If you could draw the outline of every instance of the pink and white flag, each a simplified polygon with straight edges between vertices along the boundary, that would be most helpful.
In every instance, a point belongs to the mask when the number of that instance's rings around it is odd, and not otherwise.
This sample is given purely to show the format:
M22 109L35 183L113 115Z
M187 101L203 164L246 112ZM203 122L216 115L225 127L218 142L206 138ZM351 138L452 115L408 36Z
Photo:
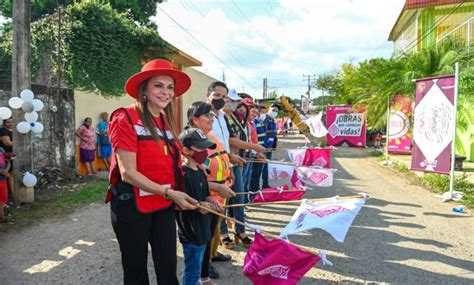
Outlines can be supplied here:
M318 115L310 117L310 118L305 121L305 122L308 126L312 135L318 138L324 137L328 134L328 130L327 129L322 121L322 113L321 111Z
M308 149L289 149L287 151L289 159L297 166L302 166L305 158L306 150Z
M330 168L331 149L327 148L318 148L314 149L307 149L304 158L302 166L316 166L324 168Z
M321 258L317 255L304 251L282 239L268 240L260 234L256 233L255 238L245 257L244 263L243 272L251 281L255 285L265 285L269 284L278 285L285 285L296 284Z
M333 181L335 169L322 168L310 167L297 167L297 175L298 179L305 185L312 187L330 187L333 185Z
M288 193L289 187L285 185L286 186L269 188L258 191L253 200L253 203L265 202L280 201L286 201L299 200L306 192L303 190L295 191L299 189L293 189L294 191Z
M329 201L319 202L315 202L303 201L292 217L288 225L284 228L280 234L280 237L284 237L293 234L317 228L321 229L331 234L334 239L339 242L343 242L351 224L367 199L363 198L357 198L359 199L338 200L334 199Z
M287 179L291 179L292 176L295 168L295 166L291 165L280 164L268 163L268 175L270 180L284 179L289 178Z

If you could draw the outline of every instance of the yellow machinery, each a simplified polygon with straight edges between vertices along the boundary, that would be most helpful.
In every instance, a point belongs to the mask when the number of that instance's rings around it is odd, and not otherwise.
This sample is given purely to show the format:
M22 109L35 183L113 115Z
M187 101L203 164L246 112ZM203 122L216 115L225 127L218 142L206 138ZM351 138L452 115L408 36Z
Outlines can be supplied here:
M300 115L290 102L288 97L284 96L280 96L279 98L271 99L257 99L258 103L265 106L269 109L269 105L273 103L277 103L277 104L281 105L286 117L290 118L293 123L308 139L314 146L320 146L325 143L325 138L319 139L311 135L308 125L301 119Z

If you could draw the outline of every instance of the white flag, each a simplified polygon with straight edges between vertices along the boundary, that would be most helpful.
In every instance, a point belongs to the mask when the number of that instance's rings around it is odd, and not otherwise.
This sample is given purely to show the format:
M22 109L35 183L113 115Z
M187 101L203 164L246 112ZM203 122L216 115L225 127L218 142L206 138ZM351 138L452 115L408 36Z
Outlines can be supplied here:
M292 217L289 223L280 234L281 237L317 228L321 229L331 234L334 239L339 242L343 242L350 226L367 199L361 198L360 199L340 200L333 199L329 201L313 203L308 201L303 201Z
M311 117L305 121L309 128L312 135L318 138L325 137L328 132L322 121L322 113L321 111L318 115Z
M305 183L306 185L314 187L331 187L333 184L333 173L337 171L336 169L321 168L313 167L298 167L297 172L298 179Z
M290 165L277 164L269 163L268 166L268 175L270 180L283 179L292 177L295 167L296 166Z
M296 166L300 166L303 165L304 157L305 159L306 149L289 149L288 151L287 149L288 155L289 157L292 162L296 164Z

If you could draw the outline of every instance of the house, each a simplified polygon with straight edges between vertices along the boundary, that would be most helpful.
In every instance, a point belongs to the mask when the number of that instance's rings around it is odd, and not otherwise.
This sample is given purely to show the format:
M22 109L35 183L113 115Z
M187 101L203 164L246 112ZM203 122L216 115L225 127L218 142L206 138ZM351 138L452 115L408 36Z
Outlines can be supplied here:
M388 40L394 42L394 54L398 55L410 52L417 52L424 48L428 48L439 44L445 39L452 38L466 45L466 48L471 48L474 44L474 0L406 0L405 4L390 33ZM474 161L474 126L470 126L468 130L464 132L458 131L458 135L462 149L457 150L457 154L465 156L472 161Z
M182 129L187 122L186 112L189 106L196 101L205 101L207 88L209 84L217 80L193 68L194 67L202 66L202 63L198 60L176 48L176 53L169 55L167 59L171 61L175 67L183 71L191 77L192 84L189 90L182 96L178 97L178 108L179 114L175 114L178 121L178 126ZM132 104L135 100L126 94L120 97L106 98L97 94L76 90L74 91L75 111L75 129L79 128L87 116L92 118L94 128L96 128L100 118L99 117L102 112L106 112L110 115L115 109ZM83 174L87 173L85 167L79 160L79 141L76 137L76 154L77 166L79 173ZM105 169L103 162L96 158L95 165L97 169Z
M468 46L474 44L474 2L471 0L407 0L390 33L388 40L394 42L394 50L395 54L417 51L425 47L429 47L437 44L450 36L465 43Z

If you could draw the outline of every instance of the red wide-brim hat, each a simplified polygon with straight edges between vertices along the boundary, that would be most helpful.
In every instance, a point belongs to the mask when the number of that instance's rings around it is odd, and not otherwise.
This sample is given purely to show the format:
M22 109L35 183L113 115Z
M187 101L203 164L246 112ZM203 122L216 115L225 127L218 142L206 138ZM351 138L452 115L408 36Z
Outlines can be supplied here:
M174 79L175 84L174 87L174 92L175 96L181 96L188 90L191 85L191 80L189 76L183 72L174 68L171 62L163 59L156 59L146 63L142 68L141 72L135 74L130 77L127 81L125 85L125 90L131 97L138 98L140 86L142 82L153 77L158 76L169 76Z

